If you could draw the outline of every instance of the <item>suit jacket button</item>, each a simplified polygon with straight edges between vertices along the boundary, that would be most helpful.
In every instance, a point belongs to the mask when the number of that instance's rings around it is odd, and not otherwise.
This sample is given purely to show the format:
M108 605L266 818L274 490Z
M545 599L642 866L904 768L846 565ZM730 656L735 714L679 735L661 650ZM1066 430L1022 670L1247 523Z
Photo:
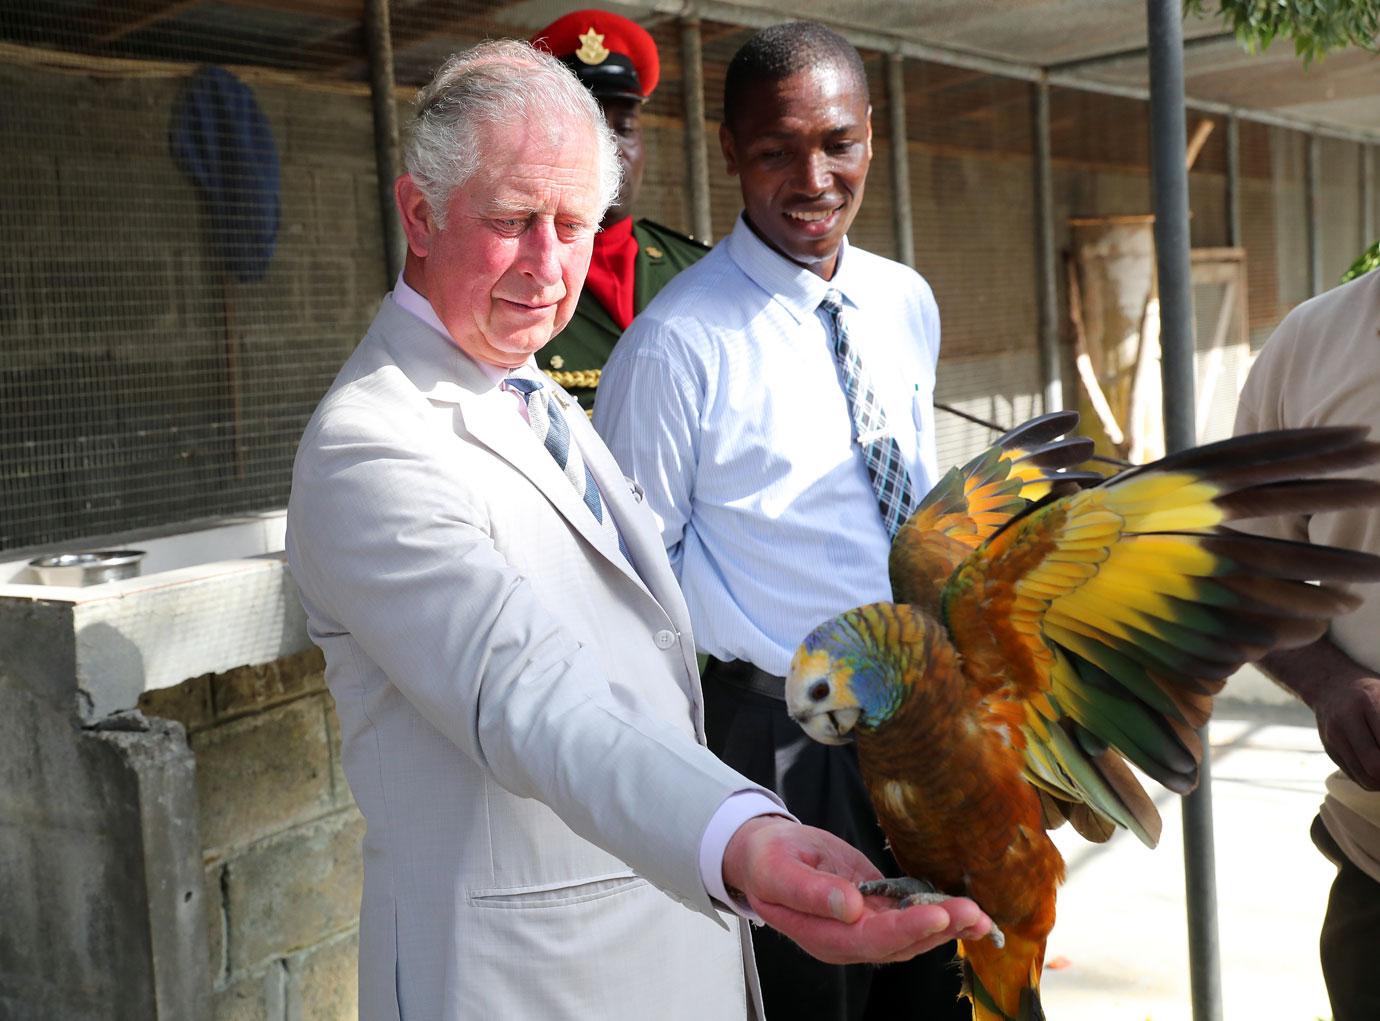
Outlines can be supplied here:
M656 632L653 637L654 642L658 649L667 650L673 647L676 643L676 637L675 633L667 629L663 629Z

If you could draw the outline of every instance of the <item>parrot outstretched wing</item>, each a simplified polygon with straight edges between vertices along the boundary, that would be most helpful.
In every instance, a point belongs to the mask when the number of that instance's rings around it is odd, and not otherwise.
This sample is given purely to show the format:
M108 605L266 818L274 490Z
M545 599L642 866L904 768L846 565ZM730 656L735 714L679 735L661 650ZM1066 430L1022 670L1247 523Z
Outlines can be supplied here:
M856 739L860 769L897 861L911 877L929 879L944 894L972 896L1002 928L1002 940L959 940L966 990L979 1021L1040 1021L1039 982L1064 863L1043 829L1066 818L1091 839L1103 839L1121 824L1152 846L1159 835L1159 815L1125 760L1179 794L1195 787L1202 750L1197 734L1229 674L1274 648L1310 643L1324 633L1331 618L1356 606L1344 583L1380 580L1380 556L1248 535L1229 527L1238 518L1380 504L1380 482L1312 477L1380 460L1380 448L1358 427L1263 432L1189 450L1074 492L1056 482L1045 498L1001 489L1011 477L1000 451L922 506L918 537L949 549L936 566L921 565L913 601L858 607L816 627L791 660L784 692L789 713L814 739L835 744ZM924 588L961 545L970 548L935 593Z
M918 604L937 615L939 591L962 560L1006 523L1057 487L1062 492L1103 480L1104 476L1094 472L1074 470L1093 453L1093 442L1083 437L1061 438L1078 424L1078 412L1064 411L1045 414L1016 427L964 466L951 468L932 489L897 534L890 550L889 571L895 602Z
M1365 480L1300 478L1380 460L1380 445L1366 440L1364 428L1337 427L1254 434L1195 448L1113 477L1100 486L1033 505L1010 521L958 566L941 593L942 618L979 697L1014 701L1024 707L1025 777L1062 811L1088 806L1079 829L1094 838L1112 822L1125 826L1152 847L1159 834L1159 817L1120 755L1171 790L1186 794L1196 786L1202 750L1196 731L1208 720L1213 697L1238 667L1274 648L1306 645L1325 633L1329 619L1359 602L1338 583L1380 578L1380 559L1371 554L1247 535L1227 527L1230 521L1268 514L1317 511L1380 502L1380 485Z

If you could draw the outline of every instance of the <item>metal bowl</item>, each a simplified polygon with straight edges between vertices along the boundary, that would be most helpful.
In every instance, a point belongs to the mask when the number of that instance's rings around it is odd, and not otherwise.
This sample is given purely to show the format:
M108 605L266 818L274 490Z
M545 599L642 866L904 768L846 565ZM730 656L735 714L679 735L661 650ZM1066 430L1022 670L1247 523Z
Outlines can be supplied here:
M30 560L29 566L43 585L84 586L138 576L140 572L140 562L146 554L143 550L116 550L50 554Z

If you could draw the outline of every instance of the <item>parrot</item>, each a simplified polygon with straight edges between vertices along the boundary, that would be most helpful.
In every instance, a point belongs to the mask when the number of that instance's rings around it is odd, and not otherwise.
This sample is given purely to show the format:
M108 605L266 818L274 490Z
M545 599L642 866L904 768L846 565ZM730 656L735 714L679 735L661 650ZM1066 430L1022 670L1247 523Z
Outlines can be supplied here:
M1380 558L1369 553L1251 535L1228 524L1243 518L1380 504L1380 483L1326 475L1380 460L1380 448L1361 427L1304 428L1240 436L1186 450L1115 474L1074 469L1092 447L1077 437L1055 441L1078 417L1070 411L1036 418L942 478L892 540L889 564L893 600L855 608L817 626L793 654L784 690L788 714L813 739L830 744L854 743L869 798L903 875L860 884L863 894L896 898L900 906L969 896L993 919L992 933L957 943L963 990L976 1021L1043 1021L1039 985L1065 864L1047 831L1068 822L1085 838L1100 843L1121 827L1153 848L1162 829L1158 811L1130 765L1178 795L1194 790L1213 699L1237 668L1275 648L1305 646L1323 635L1331 618L1359 604L1346 584L1380 580Z

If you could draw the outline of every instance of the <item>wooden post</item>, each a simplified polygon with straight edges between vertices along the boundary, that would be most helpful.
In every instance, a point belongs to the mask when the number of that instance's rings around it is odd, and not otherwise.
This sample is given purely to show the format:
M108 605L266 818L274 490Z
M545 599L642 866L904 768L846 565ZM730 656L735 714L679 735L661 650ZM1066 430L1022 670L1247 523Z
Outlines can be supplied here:
M1360 248L1365 249L1375 242L1380 235L1380 218L1376 207L1374 145L1360 143L1360 199L1361 205L1359 222L1362 235Z
M1321 210L1321 146L1319 137L1311 132L1306 141L1305 190L1306 214L1306 231L1308 258L1308 283L1310 296L1320 294L1324 288L1320 236Z
M887 52L886 57L886 89L891 140L891 159L896 252L898 261L915 268L915 251L909 168L904 75L904 56L898 52Z
M686 167L690 202L690 234L706 243L712 243L712 226L709 184L701 33L699 18L681 18L680 23L684 80L683 90Z
M1057 289L1054 232L1054 207L1052 178L1048 81L1042 80L1034 84L1032 92L1032 134L1034 141L1034 204L1036 233L1036 285L1039 347L1044 411L1049 412L1063 409L1063 385L1057 317Z
M394 200L393 183L401 173L398 124L394 94L394 68L389 17L387 0L366 0L364 18L368 56L379 200L387 277L385 290L390 289L402 269L405 243L400 216Z
M1228 246L1235 247L1242 245L1241 228L1241 187L1240 164L1239 120L1233 113L1227 119L1226 152L1226 188L1227 242Z

